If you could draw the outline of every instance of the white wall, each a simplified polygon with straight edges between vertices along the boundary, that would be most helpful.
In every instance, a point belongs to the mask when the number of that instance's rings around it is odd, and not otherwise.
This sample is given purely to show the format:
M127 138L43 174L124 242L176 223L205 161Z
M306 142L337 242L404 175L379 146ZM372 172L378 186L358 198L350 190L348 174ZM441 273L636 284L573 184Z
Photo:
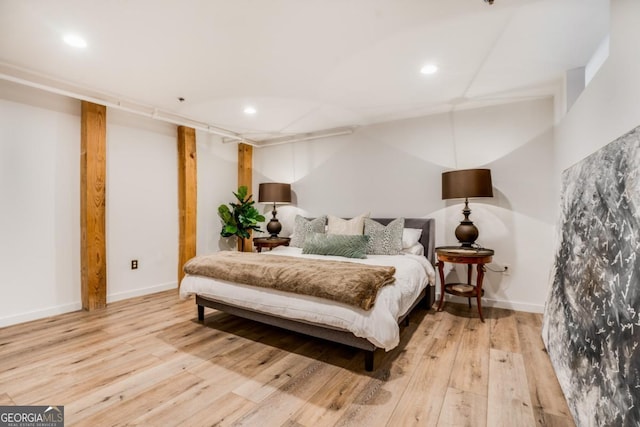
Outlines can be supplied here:
M0 269L2 276L0 283L0 326L80 309L80 208L79 180L80 176L80 107L77 101L51 95L3 81L0 81L0 147Z
M475 199L470 201L471 217L480 230L479 244L496 250L494 270L509 263L511 274L507 276L489 271L485 278L485 304L530 311L542 312L546 294L552 250L553 230L556 209L553 194L552 168L554 107L550 98L538 100L430 116L369 126L357 130L353 135L257 149L254 153L254 189L261 182L275 181L290 182L294 193L294 206L279 208L279 217L283 223L283 235L290 233L292 220L297 212L310 215L331 214L347 217L367 212L374 216L434 217L437 221L437 245L457 244L453 231L462 218L462 201L441 201L441 173L446 170L479 167L491 167L495 194L493 199Z
M556 164L556 185L560 185L559 173L640 124L640 51L637 46L640 35L640 2L632 0L616 0L611 2L611 22L610 55L557 128L555 152Z
M177 270L179 229L178 222L177 141L177 126L107 108L107 163L106 184L107 298L109 302L177 287ZM138 259L138 269L132 271L130 262Z
M0 81L0 239L0 271L4 272L0 286L0 327L57 314L81 309L80 280L80 105L79 101L4 81ZM107 108L107 181L106 185L107 243L107 302L177 287L178 253L177 150L176 126ZM219 238L220 222L217 216L217 205L230 201L237 184L237 145L222 144L219 138L197 131L198 179L198 223L197 252L204 253L226 248L226 241ZM138 259L139 269L131 270L129 262Z
M238 166L237 159L237 143L222 144L219 137L198 130L196 134L197 148L197 174L198 178L197 201L197 254L204 254L234 247L234 242L220 236L221 223L216 210L220 204L226 204L235 200L232 192L237 191L237 170Z

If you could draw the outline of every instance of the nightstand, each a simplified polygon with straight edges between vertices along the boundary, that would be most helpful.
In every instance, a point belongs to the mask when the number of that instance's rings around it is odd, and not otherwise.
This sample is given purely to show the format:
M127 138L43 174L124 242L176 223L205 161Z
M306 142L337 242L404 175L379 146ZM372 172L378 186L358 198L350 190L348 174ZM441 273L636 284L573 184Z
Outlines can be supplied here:
M257 250L257 252L261 252L263 248L267 248L270 250L275 247L282 246L289 246L290 238L282 237L258 237L253 239L253 243Z
M447 293L458 296L468 298L469 308L471 308L471 298L476 297L478 310L481 321L484 322L481 303L481 298L483 294L482 285L485 269L484 265L491 262L494 254L494 250L483 248L464 248L452 246L446 247L437 247L435 251L437 255L441 289L439 304L437 310L441 312L444 301L444 295ZM445 284L444 273L444 263L467 264L467 283L453 283ZM472 269L473 264L477 265L477 279L475 285L471 283Z

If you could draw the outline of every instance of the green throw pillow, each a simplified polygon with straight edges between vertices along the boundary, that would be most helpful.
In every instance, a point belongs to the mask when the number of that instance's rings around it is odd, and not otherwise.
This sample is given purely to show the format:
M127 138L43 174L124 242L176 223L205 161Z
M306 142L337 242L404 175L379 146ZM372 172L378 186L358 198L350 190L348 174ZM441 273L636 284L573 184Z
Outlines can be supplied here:
M318 233L313 233L308 235L304 244L302 254L308 254L329 255L340 256L350 258L366 258L366 250L369 237L364 235L346 235Z
M386 226L368 218L364 218L364 234L370 237L367 249L367 254L386 255L398 255L402 249L402 237L404 226L404 218L398 218L392 221Z

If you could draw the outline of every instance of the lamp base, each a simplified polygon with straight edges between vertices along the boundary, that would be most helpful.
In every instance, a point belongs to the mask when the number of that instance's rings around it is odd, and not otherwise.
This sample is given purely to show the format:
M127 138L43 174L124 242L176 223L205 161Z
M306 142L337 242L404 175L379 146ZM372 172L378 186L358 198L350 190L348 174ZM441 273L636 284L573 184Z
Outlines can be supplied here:
M267 230L270 234L270 238L277 238L280 231L281 231L282 227L281 223L279 222L277 218L272 218L269 222L266 227Z
M478 228L474 225L472 221L461 221L461 223L456 227L455 234L456 237L463 248L472 247L478 237L479 233Z
M471 211L468 206L468 199L465 199L465 206L463 210L464 219L460 223L457 227L455 231L455 235L459 242L463 248L469 248L473 246L479 235L479 231L478 229L469 218Z
M276 217L277 212L276 208L276 204L274 202L273 207L272 214L272 218L269 222L266 227L268 232L270 233L270 238L277 238L280 231L281 231L282 227L281 223L280 223Z

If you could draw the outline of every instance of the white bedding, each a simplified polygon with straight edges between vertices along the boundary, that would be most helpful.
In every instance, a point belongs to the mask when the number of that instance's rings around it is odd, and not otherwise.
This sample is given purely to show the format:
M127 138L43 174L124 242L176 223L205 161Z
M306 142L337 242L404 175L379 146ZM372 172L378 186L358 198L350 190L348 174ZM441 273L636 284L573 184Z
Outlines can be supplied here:
M435 272L432 266L424 256L406 254L393 256L377 255L368 255L368 259L349 259L340 257L302 254L302 249L281 246L263 254L266 256L288 255L307 258L339 260L374 265L394 266L396 269L395 282L380 289L374 307L368 311L348 305L310 296L306 296L213 279L205 277L187 275L181 282L180 295L183 299L195 294L216 299L236 306L283 317L322 324L350 331L356 336L365 338L377 346L389 351L399 344L399 329L397 321L401 315L405 314L427 283L435 284Z

